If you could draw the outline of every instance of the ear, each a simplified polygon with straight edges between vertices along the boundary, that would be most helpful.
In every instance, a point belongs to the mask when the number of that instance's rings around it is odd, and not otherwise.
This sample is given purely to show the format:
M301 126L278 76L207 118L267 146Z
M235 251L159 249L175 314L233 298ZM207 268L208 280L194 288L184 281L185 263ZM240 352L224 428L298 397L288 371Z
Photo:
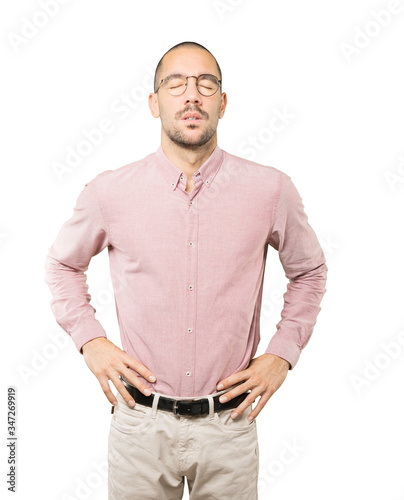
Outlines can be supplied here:
M149 96L148 100L149 108L153 117L156 118L160 117L159 108L158 98L156 93L150 93Z
M221 104L220 108L219 119L221 119L224 115L225 110L227 105L227 97L226 93L223 92L221 95Z

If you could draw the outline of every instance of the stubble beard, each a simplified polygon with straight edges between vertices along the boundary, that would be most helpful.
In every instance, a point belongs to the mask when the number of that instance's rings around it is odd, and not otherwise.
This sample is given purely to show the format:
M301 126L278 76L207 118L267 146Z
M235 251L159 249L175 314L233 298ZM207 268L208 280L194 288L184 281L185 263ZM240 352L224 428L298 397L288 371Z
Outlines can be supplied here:
M167 135L175 144L184 149L193 150L205 145L212 138L216 131L216 127L210 126L203 131L199 136L195 137L190 137L185 133L178 128L174 127L165 131ZM187 126L191 129L195 129L197 125L190 124Z

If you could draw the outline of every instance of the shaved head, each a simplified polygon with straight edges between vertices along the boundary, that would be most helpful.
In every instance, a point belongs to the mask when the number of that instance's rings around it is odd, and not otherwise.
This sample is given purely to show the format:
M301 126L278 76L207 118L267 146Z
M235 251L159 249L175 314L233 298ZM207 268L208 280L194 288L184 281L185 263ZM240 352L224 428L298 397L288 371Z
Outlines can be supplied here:
M210 51L206 48L200 44L195 42L185 41L187 42L182 42L170 48L162 57L157 65L155 72L154 81L154 91L156 91L161 79L162 69L163 65L163 61L166 55L171 52L181 48L197 49L204 50L210 54L214 60L216 64L219 74L219 79L222 80L222 75L220 67L216 59Z

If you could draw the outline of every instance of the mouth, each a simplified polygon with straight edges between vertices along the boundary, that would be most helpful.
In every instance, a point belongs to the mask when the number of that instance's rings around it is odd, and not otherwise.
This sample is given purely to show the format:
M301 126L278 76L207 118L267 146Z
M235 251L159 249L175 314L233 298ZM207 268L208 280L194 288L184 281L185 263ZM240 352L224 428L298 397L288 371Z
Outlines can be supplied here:
M202 121L202 116L197 113L188 113L184 115L181 120L184 121L186 121L190 123L197 123Z

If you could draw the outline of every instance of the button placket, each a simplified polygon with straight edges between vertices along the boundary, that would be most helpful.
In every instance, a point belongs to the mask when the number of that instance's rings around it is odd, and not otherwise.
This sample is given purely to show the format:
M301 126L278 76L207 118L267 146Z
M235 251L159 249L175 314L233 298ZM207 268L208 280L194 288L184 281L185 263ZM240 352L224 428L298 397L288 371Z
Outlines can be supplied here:
M187 294L186 309L186 319L184 339L186 356L184 358L184 366L182 386L183 390L188 394L193 394L194 388L195 356L195 344L196 342L195 331L197 282L197 266L198 220L197 201L194 199L190 201L188 208L188 228L185 243L187 246L186 271L186 281L185 285Z

